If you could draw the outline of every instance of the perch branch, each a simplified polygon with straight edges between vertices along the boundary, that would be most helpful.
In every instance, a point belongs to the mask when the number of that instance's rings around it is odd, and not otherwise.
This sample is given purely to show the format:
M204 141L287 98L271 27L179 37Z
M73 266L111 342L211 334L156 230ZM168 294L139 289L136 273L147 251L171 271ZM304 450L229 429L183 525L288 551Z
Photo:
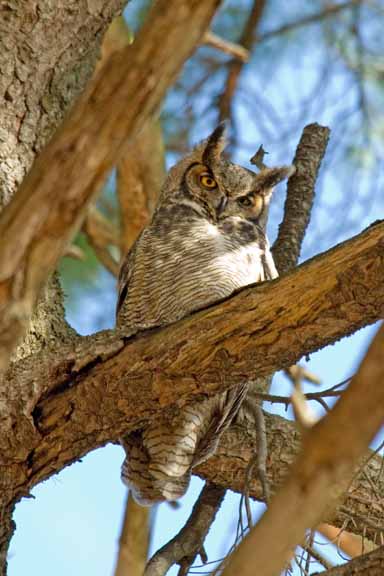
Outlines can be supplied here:
M162 329L147 331L124 341L109 333L101 333L79 339L76 344L69 344L40 357L22 360L7 375L7 385L0 392L7 411L3 418L0 439L0 453L3 463L17 455L23 459L29 455L30 473L36 480L46 477L52 466L61 467L92 448L118 437L129 428L134 429L161 410L176 403L181 406L196 394L213 394L249 379L264 376L294 363L297 359L381 318L384 311L384 223L377 223L359 235L302 265L281 279L241 290L237 295ZM136 391L140 381L140 396Z

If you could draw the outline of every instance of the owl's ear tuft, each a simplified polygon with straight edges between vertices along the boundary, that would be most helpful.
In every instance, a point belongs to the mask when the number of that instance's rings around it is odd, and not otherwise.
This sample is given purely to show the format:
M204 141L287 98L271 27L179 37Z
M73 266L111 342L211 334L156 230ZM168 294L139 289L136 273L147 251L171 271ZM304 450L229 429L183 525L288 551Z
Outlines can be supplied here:
M257 188L261 191L265 191L273 189L275 186L284 180L291 177L296 171L295 166L291 165L289 166L285 166L269 168L265 168L259 172L256 176L257 184Z
M203 163L209 166L220 160L222 153L226 146L227 142L226 136L227 128L227 123L224 121L219 124L205 142L205 146L202 157Z

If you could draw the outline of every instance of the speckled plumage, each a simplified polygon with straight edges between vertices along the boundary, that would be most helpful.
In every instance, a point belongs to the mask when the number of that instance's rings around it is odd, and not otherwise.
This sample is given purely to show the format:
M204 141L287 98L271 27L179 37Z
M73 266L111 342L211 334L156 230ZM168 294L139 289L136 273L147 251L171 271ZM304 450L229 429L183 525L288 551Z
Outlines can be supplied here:
M225 144L224 127L220 125L206 141L201 144L169 171L151 222L142 232L124 261L120 272L117 317L119 330L126 334L175 322L190 313L220 300L243 286L277 277L265 230L269 203L273 186L292 173L292 167L266 169L257 174L224 159L221 154ZM127 454L122 470L122 477L140 503L147 504L162 500L173 500L184 494L188 486L192 467L209 457L215 450L220 436L235 415L247 391L247 383L235 389L216 396L195 401L177 412L150 423L146 429L126 436L122 442Z

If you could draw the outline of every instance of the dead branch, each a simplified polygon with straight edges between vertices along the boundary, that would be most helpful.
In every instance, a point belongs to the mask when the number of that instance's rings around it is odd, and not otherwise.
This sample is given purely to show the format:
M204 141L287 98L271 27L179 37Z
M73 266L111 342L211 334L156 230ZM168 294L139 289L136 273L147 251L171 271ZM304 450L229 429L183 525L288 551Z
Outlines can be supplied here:
M177 535L163 547L156 552L147 565L144 576L164 576L173 564L179 564L185 566L191 566L196 556L201 553L204 541L219 509L225 495L226 489L222 487L211 484L206 484L194 506L191 514L185 525Z
M324 536L346 554L352 558L359 556L363 554L377 549L378 545L374 544L372 541L367 539L366 537L351 533L347 531L325 523L323 523L316 527L316 531L320 533Z
M0 233L2 240L0 247L0 355L1 367L5 367L14 348L25 331L40 289L64 252L67 244L80 225L86 209L116 158L125 140L135 136L158 107L168 87L174 80L183 63L200 41L219 3L217 0L180 2L175 0L160 0L153 7L135 43L120 52L116 53L72 109L64 124L38 158L0 219Z
M303 448L287 480L281 490L276 494L263 518L240 545L223 572L224 576L241 574L245 576L260 572L265 576L272 576L281 571L296 545L304 539L306 529L315 526L327 510L333 507L341 496L347 489L359 460L367 450L369 443L384 423L384 389L381 384L384 380L384 365L382 361L384 350L384 326L382 326L375 337L359 370L341 399L327 416L306 433L303 439ZM289 522L290 530L285 530Z
M287 195L284 211L284 218L279 227L278 237L274 244L272 251L275 262L280 274L284 273L297 264L304 235L310 219L310 215L314 197L315 185L322 158L325 152L329 137L329 129L314 123L305 127L293 161L297 172L288 180Z

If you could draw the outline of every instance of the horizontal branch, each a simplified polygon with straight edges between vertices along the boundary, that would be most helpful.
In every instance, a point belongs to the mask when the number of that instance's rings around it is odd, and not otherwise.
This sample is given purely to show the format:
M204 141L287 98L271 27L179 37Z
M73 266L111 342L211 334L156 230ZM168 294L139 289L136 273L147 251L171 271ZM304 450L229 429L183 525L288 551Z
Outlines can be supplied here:
M279 280L243 290L235 296L163 329L148 331L122 341L112 331L81 338L74 344L41 356L31 357L13 367L7 375L7 386L3 387L0 405L7 405L7 413L3 415L0 439L0 464L13 466L21 464L17 492L21 493L96 447L118 439L125 431L140 427L157 413L173 405L182 406L196 394L212 394L248 379L269 374L295 362L302 356L312 352L382 317L384 310L384 223L377 223L356 237L313 259Z

